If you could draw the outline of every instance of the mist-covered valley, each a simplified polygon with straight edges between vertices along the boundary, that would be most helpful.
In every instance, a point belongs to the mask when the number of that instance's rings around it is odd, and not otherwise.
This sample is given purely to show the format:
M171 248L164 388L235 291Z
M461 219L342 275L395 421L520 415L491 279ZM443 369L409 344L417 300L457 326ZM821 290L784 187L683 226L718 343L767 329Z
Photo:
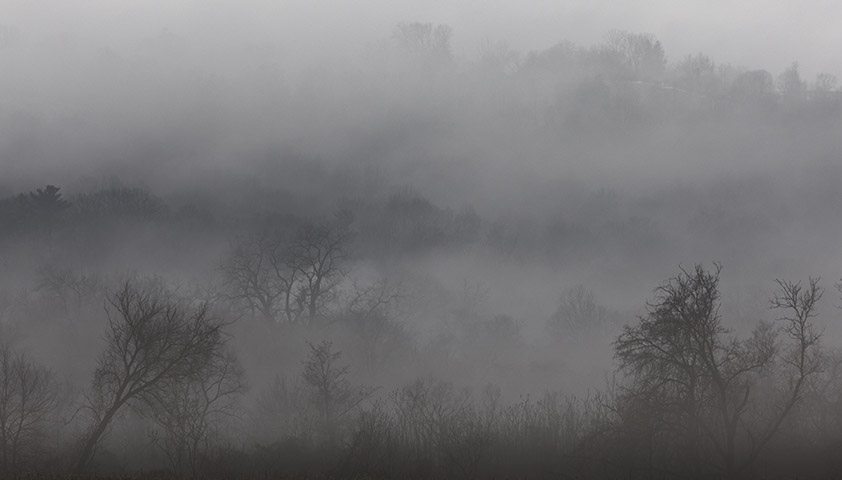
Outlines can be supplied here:
M785 59L776 72L763 65L733 65L706 52L676 55L653 34L609 28L587 45L558 36L556 42L520 52L504 41L483 39L471 53L456 47L459 29L437 22L400 21L362 37L303 30L270 34L273 19L232 14L230 26L219 11L214 24L192 21L85 24L58 27L0 22L0 362L0 478L29 475L152 476L168 478L782 478L839 476L842 373L840 314L842 91L835 75Z

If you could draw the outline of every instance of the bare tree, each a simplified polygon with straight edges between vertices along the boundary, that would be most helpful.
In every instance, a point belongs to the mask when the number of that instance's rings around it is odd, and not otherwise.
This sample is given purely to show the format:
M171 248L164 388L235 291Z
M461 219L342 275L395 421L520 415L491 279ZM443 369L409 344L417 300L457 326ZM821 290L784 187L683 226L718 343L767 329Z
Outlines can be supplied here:
M334 445L339 438L340 428L350 413L373 394L374 388L363 386L353 386L348 379L349 365L337 365L342 353L338 351L334 351L332 342L323 341L316 346L308 342L310 353L303 363L302 379L309 388L312 396L312 400L319 412L321 428L325 438L329 445Z
M30 361L24 354L14 353L8 345L0 343L0 473L3 477L20 473L22 469L31 465L43 443L42 438L48 417L55 411L59 403L59 386L54 380L51 371Z
M263 233L245 236L234 241L230 254L220 266L223 275L226 295L232 302L245 304L251 314L259 314L269 321L277 321L278 315L283 314L287 322L293 322L299 318L303 310L295 300L298 269L293 263L283 238L276 234Z
M298 289L297 301L304 306L309 323L323 316L328 305L337 298L340 280L345 276L344 263L348 255L347 251L350 234L348 223L338 217L336 222L329 224L307 225L302 228L292 245L292 253L293 263L300 273L301 283Z
M164 404L164 396L178 385L200 376L210 362L224 346L223 321L211 317L204 305L195 307L176 298L158 282L131 280L124 283L108 300L108 318L105 351L100 355L90 391L86 396L86 409L93 417L74 466L74 472L83 472L93 456L95 448L116 415L127 405L141 411L145 408L158 409Z
M349 220L340 214L333 222L301 225L296 234L291 237L280 232L268 232L244 237L236 241L229 256L221 265L228 297L232 301L244 303L252 313L259 313L268 320L281 321L291 324L304 320L311 323L315 320L324 317L328 306L338 297L339 283L345 275L344 264L348 254L348 244L350 239Z
M822 335L811 320L817 316L817 305L825 291L820 287L818 278L809 278L806 287L799 282L776 280L778 291L771 300L771 307L783 313L777 320L782 324L781 328L788 341L784 347L777 352L786 380L783 399L772 412L771 418L765 431L758 436L752 436L752 444L758 446L751 453L751 461L755 460L759 454L759 448L768 443L777 432L781 425L800 401L808 380L820 372L824 365L826 356L820 342Z
M698 264L693 271L682 270L681 274L660 286L649 312L635 326L627 326L616 342L616 355L622 369L631 374L634 384L625 392L626 399L644 399L664 426L684 441L685 464L697 465L711 451L711 463L728 478L736 478L754 463L800 399L806 380L819 371L821 355L818 335L811 322L822 291L814 278L806 289L797 283L778 281L779 292L772 301L772 307L787 311L780 319L786 342L781 346L777 340L778 330L768 323L760 323L750 338L743 340L733 337L723 324L719 312L719 265L709 272ZM783 387L775 392L761 392L762 377L765 373L786 377ZM762 403L770 405L760 413L752 412L750 407Z

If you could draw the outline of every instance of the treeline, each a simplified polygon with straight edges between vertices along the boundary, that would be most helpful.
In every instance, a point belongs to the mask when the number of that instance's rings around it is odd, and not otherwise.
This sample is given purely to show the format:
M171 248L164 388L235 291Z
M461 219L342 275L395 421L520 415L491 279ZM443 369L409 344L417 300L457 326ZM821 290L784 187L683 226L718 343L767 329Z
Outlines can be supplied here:
M666 240L652 219L617 211L617 197L601 192L585 198L580 209L564 216L559 215L545 224L532 219L505 218L491 219L482 217L470 206L457 210L440 206L409 188L401 187L373 198L356 197L344 200L338 215L345 217L345 248L358 259L387 262L437 252L478 250L504 258L543 258L560 263L571 253L579 256L598 255L606 249L622 251L647 245L653 247ZM282 202L254 213L216 209L216 200L199 193L190 194L187 201L177 206L143 188L120 185L64 197L60 187L52 185L26 193L0 198L0 240L13 250L32 243L47 242L53 256L69 259L85 259L89 265L121 255L120 248L135 235L145 236L144 240L159 246L144 248L153 255L164 256L195 249L191 239L198 235L206 235L212 245L234 239L243 248L272 248L261 244L274 241L259 237L286 235L309 222L306 217L318 216L318 212L291 212ZM254 199L254 205L259 211L262 199Z
M426 69L435 58L439 67L452 63L464 63L477 68L481 75L491 79L500 74L510 82L496 85L495 92L517 102L519 88L527 88L541 99L539 110L551 124L561 119L566 127L606 128L610 126L632 128L655 121L704 113L720 117L743 111L764 114L780 113L784 118L794 115L812 114L818 118L838 117L842 103L842 87L834 73L821 72L813 79L803 78L797 61L776 75L766 70L717 63L705 53L692 54L679 59L669 59L661 42L652 34L613 30L607 33L603 42L592 46L582 46L566 40L543 50L530 51L525 54L510 49L505 41L483 41L475 58L467 60L454 58L449 52L452 32L446 26L414 23L397 25L392 41L410 58L420 58ZM516 113L510 109L514 103L508 102L509 113ZM519 108L529 108L523 102Z
M719 63L704 53L673 59L653 34L609 31L602 42L590 46L563 41L547 48L524 53L514 51L503 42L485 41L474 55L455 57L451 45L458 33L443 25L412 23L398 25L346 65L318 65L295 76L277 66L291 61L273 50L265 55L245 51L231 62L234 75L218 75L217 66L198 62L195 69L178 69L179 62L155 63L155 55L183 61L180 50L152 50L148 58L114 49L120 63L98 62L96 52L79 56L79 62L97 73L85 85L101 86L102 100L121 107L88 111L96 102L68 101L72 108L57 117L77 121L79 140L69 151L56 142L68 131L49 113L50 105L9 103L0 113L10 143L21 151L3 151L17 179L24 177L28 165L41 165L45 171L64 171L67 164L60 159L72 156L75 164L89 166L102 155L110 160L80 175L133 175L147 179L195 169L211 178L220 154L231 157L250 174L274 160L266 158L295 144L301 154L326 163L369 163L384 170L413 161L427 163L433 169L444 168L439 162L460 164L452 172L466 173L481 157L490 164L513 158L528 161L530 166L559 160L590 160L589 147L598 154L673 158L720 153L714 142L770 142L784 151L771 150L771 159L786 156L786 145L806 147L802 134L822 133L819 138L832 142L840 111L839 81L831 72L807 78L796 61L782 72ZM686 125L685 151L641 151L642 132L658 132ZM307 192L315 203L324 198L295 180L313 171L286 161L271 176L278 183ZM160 80L157 89L140 95L129 86L142 73ZM164 92L181 100L157 106L155 117L145 116L146 106ZM141 125L146 139L134 142L137 126ZM407 175L440 178L407 168ZM99 131L103 122L112 129Z

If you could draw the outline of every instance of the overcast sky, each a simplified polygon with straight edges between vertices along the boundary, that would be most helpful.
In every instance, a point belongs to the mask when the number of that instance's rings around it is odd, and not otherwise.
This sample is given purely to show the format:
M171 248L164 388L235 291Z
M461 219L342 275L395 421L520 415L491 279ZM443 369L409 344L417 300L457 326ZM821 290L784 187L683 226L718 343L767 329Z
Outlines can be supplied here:
M615 28L655 34L662 41L671 60L699 51L710 54L716 61L769 70L776 74L797 59L808 79L822 70L842 75L842 30L837 23L842 7L832 0L781 1L777 0L697 0L687 1L653 0L537 0L518 2L497 0L60 0L5 0L0 3L0 25L14 28L23 39L54 35L122 48L165 29L210 45L225 45L240 41L276 45L290 57L311 58L346 52L386 36L399 21L419 21L450 24L454 30L454 47L457 54L472 57L482 39L505 40L516 50L543 49L565 38L587 46L600 41L606 31Z

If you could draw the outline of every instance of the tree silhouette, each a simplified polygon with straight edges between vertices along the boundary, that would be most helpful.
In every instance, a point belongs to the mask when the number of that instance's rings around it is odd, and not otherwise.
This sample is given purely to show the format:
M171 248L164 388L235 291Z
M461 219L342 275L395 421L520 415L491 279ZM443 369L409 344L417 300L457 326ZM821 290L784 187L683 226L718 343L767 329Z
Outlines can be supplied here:
M223 322L210 316L206 306L193 307L176 298L158 282L131 280L125 282L108 300L108 319L105 351L100 355L85 408L92 414L92 421L74 466L75 473L84 472L93 455L95 448L118 412L127 405L154 410L167 407L162 399L167 392L171 392L181 384L201 377L207 371L207 365L224 346Z
M70 203L63 199L61 193L59 193L60 188L53 185L48 185L43 189L38 189L34 192L29 192L29 198L33 209L40 214L49 215L55 215L65 210L70 207Z
M625 403L648 406L651 417L659 420L661 428L680 439L677 460L696 469L709 464L727 478L739 478L755 462L799 401L806 381L819 371L822 354L819 342L820 336L811 323L822 292L816 279L811 279L806 289L797 283L778 281L779 293L772 299L772 307L783 311L780 330L762 321L749 339L739 340L724 326L719 311L719 264L711 272L697 264L693 270L685 270L660 286L647 314L641 317L637 325L627 326L615 343L616 357L623 371L631 375L632 383L625 393ZM787 380L778 391L762 390L764 374L777 375ZM781 345L777 338L781 331L786 341ZM758 408L765 401L767 408Z
M310 352L303 364L302 378L305 384L309 387L313 402L319 413L321 428L325 441L330 445L335 445L339 437L342 425L352 411L373 394L374 389L370 387L352 385L347 377L349 373L349 366L337 364L343 354L339 351L334 351L332 342L324 341L316 345L307 342Z

